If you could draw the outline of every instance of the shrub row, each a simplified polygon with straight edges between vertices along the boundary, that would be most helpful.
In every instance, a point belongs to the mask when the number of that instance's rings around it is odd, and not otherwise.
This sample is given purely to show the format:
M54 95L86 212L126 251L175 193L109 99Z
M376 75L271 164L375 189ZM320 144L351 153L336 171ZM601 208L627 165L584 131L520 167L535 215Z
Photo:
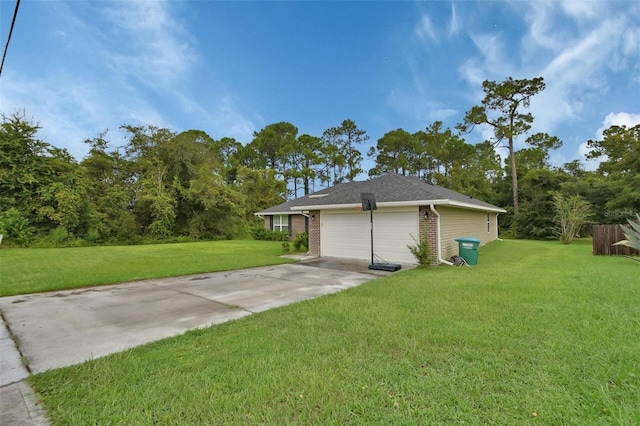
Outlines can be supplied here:
M273 241L289 241L289 233L285 231L278 231L268 230L263 227L255 227L251 229L251 235L254 240Z

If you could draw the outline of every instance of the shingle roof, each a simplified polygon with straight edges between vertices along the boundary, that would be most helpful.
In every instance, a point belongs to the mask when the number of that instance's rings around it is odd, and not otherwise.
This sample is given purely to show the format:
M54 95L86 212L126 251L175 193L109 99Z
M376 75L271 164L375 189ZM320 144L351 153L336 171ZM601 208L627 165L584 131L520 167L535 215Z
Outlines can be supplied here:
M269 214L293 212L299 211L305 207L313 208L315 206L335 206L361 204L360 194L364 192L374 193L377 204L394 203L421 204L418 202L433 201L438 201L438 204L448 204L480 209L486 209L496 211L503 211L503 209L485 202L425 181L419 178L390 173L367 181L344 183L322 190L310 195L275 206L257 213L258 214Z

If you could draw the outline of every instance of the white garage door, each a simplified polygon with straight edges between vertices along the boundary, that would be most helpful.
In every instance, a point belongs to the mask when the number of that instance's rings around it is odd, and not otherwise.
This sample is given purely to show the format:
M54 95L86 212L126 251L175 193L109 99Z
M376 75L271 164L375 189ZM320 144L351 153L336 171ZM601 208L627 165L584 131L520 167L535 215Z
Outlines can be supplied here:
M369 212L355 211L321 211L321 256L336 257L367 260L371 260L370 217ZM374 253L387 262L416 263L415 259L406 246L415 244L412 235L419 239L418 207L410 209L384 210L377 210L373 212L374 232Z

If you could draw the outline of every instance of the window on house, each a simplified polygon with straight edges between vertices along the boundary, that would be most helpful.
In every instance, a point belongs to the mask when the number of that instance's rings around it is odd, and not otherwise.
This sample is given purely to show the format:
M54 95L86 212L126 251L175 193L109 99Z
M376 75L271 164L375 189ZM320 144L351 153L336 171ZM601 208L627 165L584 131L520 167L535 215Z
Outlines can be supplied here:
M491 222L490 217L490 213L487 212L486 214L487 220L487 231L489 234L490 230L490 226Z
M287 231L288 233L289 224L288 215L277 215L273 216L273 230L276 231Z

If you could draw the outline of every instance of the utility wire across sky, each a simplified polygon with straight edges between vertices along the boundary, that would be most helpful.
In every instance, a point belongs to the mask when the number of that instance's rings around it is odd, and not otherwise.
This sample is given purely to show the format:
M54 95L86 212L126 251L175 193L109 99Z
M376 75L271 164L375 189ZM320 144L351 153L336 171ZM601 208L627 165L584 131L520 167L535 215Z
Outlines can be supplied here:
M10 42L18 11L20 3L20 0L16 0L16 4L9 32L7 41L5 47L4 52L2 57L2 61L0 65L0 75L1 75Z

